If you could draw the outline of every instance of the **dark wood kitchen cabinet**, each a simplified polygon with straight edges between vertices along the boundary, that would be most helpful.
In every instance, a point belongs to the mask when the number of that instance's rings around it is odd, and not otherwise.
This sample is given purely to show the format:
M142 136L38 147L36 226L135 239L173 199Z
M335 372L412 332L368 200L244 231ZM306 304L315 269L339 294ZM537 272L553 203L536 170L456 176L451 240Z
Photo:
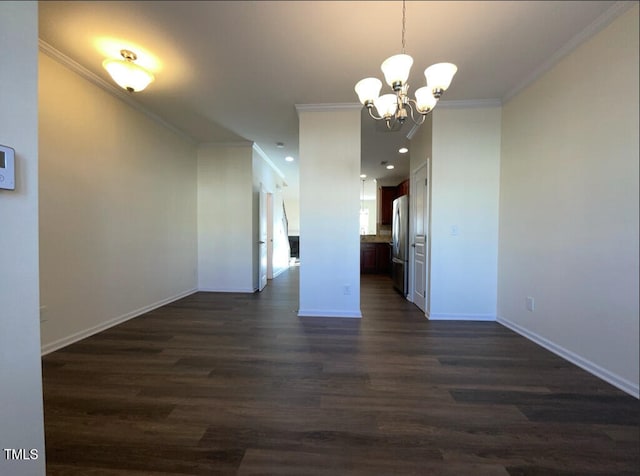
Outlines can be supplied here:
M397 187L393 186L394 187L379 187L379 221L380 225L392 225L393 201L397 197Z
M378 190L378 225L392 225L393 205L393 201L397 198L404 195L409 195L409 178L396 186L381 186Z
M366 274L376 273L376 243L361 243L360 270L361 273Z
M360 268L361 274L389 274L391 269L390 254L390 247L388 243L361 243Z
M397 197L395 198L405 195L409 195L409 179L407 179L399 184L397 187Z
M391 246L387 243L376 243L376 266L378 274L391 274Z

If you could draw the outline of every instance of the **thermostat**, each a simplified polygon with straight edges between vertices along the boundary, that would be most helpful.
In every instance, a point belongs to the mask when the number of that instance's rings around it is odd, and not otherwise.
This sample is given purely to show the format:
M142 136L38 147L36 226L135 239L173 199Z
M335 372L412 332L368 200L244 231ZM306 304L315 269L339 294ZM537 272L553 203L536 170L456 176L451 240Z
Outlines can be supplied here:
M15 190L15 151L11 148L0 144L0 189Z

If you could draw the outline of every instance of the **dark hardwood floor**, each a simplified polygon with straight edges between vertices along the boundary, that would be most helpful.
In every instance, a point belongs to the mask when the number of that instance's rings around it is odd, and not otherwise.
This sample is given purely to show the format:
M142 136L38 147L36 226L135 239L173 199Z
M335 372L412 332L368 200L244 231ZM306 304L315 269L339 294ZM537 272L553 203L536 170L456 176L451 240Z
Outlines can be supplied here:
M371 275L362 277L362 319L297 318L298 270L294 268L278 277L260 294L198 293L43 357L47 475L213 475L218 474L327 475L640 475L640 402L494 322L427 322L418 310L392 290L388 277Z

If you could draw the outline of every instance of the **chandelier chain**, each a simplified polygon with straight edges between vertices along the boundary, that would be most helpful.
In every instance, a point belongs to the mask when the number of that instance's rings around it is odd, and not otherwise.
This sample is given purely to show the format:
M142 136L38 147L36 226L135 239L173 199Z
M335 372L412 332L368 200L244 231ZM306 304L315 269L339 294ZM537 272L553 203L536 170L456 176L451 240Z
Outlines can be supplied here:
M405 0L403 0L402 19L402 52L404 55L405 51L405 33L406 29L405 25L406 19L406 7Z

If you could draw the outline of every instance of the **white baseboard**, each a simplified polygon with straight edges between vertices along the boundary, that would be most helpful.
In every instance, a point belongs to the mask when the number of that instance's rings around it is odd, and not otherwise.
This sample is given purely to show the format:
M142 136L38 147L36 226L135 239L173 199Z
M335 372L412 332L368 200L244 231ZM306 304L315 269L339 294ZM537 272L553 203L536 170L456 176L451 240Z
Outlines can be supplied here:
M571 351L566 349L543 337L503 317L498 316L497 322L561 357L597 377L605 381L636 398L640 398L640 390L639 385L628 380L614 373L609 371Z
M341 318L362 318L362 315L360 311L329 310L302 309L298 310L298 317L318 317Z
M41 346L41 355L43 356L67 346L95 334L117 325L131 319L178 300L195 293L198 289L191 289L144 307L117 317L108 320L89 328L75 333L71 335Z
M205 287L198 288L198 292L207 292L230 293L253 293L257 291L257 289L251 288L217 288Z
M285 271L286 271L290 268L286 267L285 267L278 270L273 274L273 278L272 279L277 277Z
M426 317L430 320L443 320L466 321L496 321L496 316L492 314L469 314L447 313L431 313Z

